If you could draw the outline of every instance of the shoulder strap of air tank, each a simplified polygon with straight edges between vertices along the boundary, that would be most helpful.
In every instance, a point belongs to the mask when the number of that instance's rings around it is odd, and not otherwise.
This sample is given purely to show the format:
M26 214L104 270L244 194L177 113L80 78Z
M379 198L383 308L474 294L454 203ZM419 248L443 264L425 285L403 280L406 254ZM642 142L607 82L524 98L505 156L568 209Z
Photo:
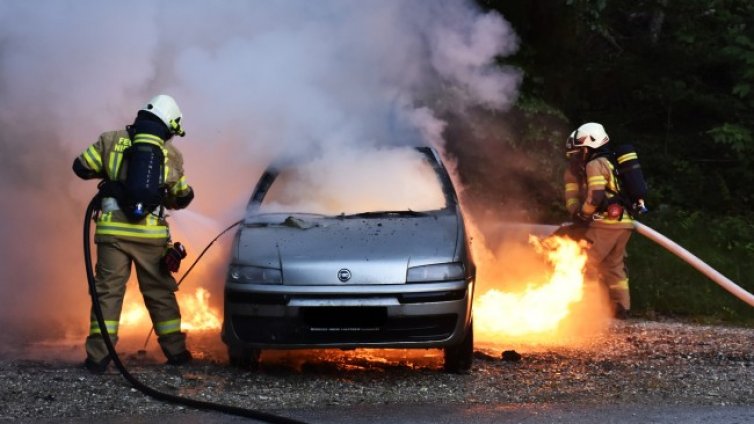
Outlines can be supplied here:
M605 149L595 154L594 159L601 157L603 157L608 160L610 170L615 181L616 188L617 186L619 191L615 191L609 188L609 185L605 187L606 191L614 195L620 195L620 181L619 176L620 176L617 164L617 159L615 154L616 153L609 149Z

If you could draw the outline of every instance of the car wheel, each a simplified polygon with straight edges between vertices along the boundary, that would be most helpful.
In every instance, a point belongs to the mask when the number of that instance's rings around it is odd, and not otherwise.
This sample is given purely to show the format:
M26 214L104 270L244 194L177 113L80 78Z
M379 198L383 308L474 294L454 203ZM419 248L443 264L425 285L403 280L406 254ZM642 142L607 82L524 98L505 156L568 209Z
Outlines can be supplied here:
M444 348L444 371L459 374L467 374L471 371L473 356L473 321L469 326L463 339L460 344L449 346Z
M247 348L241 347L232 347L228 346L228 352L229 362L231 366L248 370L258 370L261 352L260 349Z

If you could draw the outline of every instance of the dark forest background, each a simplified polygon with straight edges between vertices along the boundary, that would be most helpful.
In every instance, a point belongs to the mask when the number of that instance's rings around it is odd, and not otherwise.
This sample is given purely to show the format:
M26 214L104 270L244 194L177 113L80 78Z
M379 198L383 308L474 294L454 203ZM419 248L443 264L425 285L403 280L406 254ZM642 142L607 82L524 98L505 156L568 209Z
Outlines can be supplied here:
M512 24L520 38L521 47L515 56L500 60L500 65L520 68L524 77L521 96L513 109L502 114L485 111L452 117L448 132L450 150L459 157L459 168L467 186L466 196L482 201L475 214L488 217L498 214L556 224L568 219L562 204L563 144L568 133L584 122L595 121L604 124L613 144L630 143L636 147L650 188L650 213L641 221L667 235L749 291L754 291L754 66L754 1L738 0L476 0L481 7L498 11ZM637 234L630 242L628 259L634 315L683 317L707 321L754 322L753 310L687 265ZM465 149L471 143L478 143L477 149Z

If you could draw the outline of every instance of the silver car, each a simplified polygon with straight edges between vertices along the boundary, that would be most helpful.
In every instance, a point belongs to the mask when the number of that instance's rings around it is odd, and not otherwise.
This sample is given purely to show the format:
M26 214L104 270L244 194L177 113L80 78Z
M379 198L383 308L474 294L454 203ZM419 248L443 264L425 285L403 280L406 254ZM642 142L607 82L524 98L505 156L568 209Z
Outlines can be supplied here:
M473 351L472 304L475 272L461 211L454 188L437 152L429 147L395 148L362 157L354 155L333 160L317 159L312 163L270 167L263 173L252 194L246 218L236 234L225 289L222 339L227 345L231 364L252 369L258 367L261 349L330 348L442 348L444 352L444 369L450 372L464 373L470 371Z

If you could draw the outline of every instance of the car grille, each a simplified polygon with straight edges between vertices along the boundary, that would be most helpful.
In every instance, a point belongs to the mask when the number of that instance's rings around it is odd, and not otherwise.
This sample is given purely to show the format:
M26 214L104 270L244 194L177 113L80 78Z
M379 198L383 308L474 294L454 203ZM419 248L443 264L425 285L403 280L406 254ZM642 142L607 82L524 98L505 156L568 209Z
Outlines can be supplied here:
M449 301L462 300L466 295L466 289L462 290L429 292L403 293L398 296L400 303L404 304Z
M226 301L230 303L245 304L281 305L287 304L289 300L289 296L287 295L271 293L260 293L256 292L252 293L232 290L226 290L225 295Z
M365 344L376 343L438 341L449 338L455 329L458 318L457 314L450 314L388 318L385 307L302 307L298 317L282 317L278 318L238 316L232 316L233 327L237 335L242 341L250 343L289 344L312 344L361 343Z
M252 293L233 290L226 290L225 294L227 302L232 303L245 304L286 305L291 298L290 295L267 293L260 293L256 292ZM464 290L406 293L394 294L401 304L425 303L432 302L449 301L462 300L466 295L466 290ZM355 295L351 294L336 295L338 294L315 295L297 294L295 297L299 299L332 299L345 298L352 299L359 297ZM391 296L391 294L381 295L382 296ZM371 296L363 296L366 298Z

